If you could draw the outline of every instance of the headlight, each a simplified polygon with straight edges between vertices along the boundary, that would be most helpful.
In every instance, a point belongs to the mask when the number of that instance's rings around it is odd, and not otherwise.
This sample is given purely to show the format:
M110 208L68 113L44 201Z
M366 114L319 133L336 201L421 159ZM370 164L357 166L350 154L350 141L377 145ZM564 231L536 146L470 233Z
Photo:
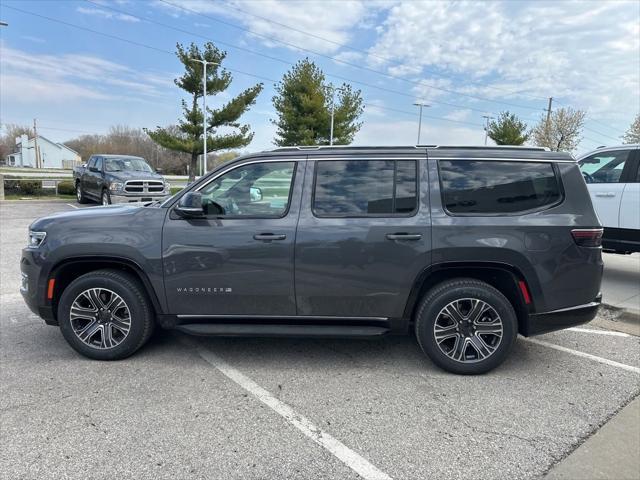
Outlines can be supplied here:
M38 248L43 242L46 236L46 232L29 231L28 246L28 248Z
M120 191L124 189L124 184L121 182L111 182L109 186L109 189L112 191Z

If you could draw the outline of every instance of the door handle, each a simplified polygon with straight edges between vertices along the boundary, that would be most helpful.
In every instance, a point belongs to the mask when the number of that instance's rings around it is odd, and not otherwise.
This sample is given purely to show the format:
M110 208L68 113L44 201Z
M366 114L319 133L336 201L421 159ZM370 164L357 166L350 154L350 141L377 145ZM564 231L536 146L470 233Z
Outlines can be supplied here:
M420 240L423 236L420 234L398 233L394 233L396 234L388 234L387 233L386 238L390 240L396 240L413 241Z
M283 234L264 233L262 234L256 234L252 237L256 240L265 241L281 240L285 240L287 235Z
M617 195L613 192L596 192L595 195L597 197L614 197Z

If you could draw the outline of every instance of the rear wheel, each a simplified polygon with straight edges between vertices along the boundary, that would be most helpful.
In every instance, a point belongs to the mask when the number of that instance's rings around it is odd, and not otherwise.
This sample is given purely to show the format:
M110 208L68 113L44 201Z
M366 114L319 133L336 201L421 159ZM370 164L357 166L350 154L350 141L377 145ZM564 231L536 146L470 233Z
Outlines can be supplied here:
M87 200L82 189L81 182L77 181L75 185L76 195L77 201L79 204L83 204L87 203Z
M115 360L128 357L141 347L151 335L154 325L151 306L141 285L135 277L127 273L114 270L100 270L83 275L72 282L63 292L58 307L58 319L63 336L76 351L90 358L102 360Z
M415 324L416 337L423 351L440 367L450 372L460 374L479 374L487 372L498 366L505 360L513 345L517 336L517 318L512 305L502 293L487 283L472 279L456 279L439 284L426 294L417 312Z

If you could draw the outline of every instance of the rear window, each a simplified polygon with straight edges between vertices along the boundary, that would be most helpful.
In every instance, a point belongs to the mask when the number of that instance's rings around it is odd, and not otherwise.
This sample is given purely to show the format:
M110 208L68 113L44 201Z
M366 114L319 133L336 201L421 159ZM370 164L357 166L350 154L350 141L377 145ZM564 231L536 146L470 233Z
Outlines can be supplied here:
M387 216L412 214L417 208L417 166L415 160L353 160L349 161L317 161L313 206L313 211L318 216Z
M559 202L563 195L552 163L532 162L525 162L461 160L440 160L439 165L443 202L447 211L454 214L510 214L547 208Z

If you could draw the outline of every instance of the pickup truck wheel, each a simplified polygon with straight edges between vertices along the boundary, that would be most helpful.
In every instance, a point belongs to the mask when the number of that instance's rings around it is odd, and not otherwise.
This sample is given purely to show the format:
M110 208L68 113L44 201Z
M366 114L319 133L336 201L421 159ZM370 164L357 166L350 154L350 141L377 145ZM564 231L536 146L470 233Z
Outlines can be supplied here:
M415 320L415 331L418 342L424 353L437 365L444 370L458 374L481 374L492 370L503 362L514 345L517 335L517 318L512 305L505 296L489 284L473 279L456 279L439 284L427 293L418 308Z
M154 325L151 305L139 281L133 276L127 273L115 270L101 270L85 274L72 282L63 292L58 307L58 316L61 332L71 347L86 357L101 360L116 360L128 357L140 348L148 339L153 331Z
M111 203L110 195L109 194L108 190L104 189L102 192L102 204L103 206L110 205Z
M75 185L76 195L77 201L79 204L83 204L87 203L87 199L84 195L80 181L77 181Z

